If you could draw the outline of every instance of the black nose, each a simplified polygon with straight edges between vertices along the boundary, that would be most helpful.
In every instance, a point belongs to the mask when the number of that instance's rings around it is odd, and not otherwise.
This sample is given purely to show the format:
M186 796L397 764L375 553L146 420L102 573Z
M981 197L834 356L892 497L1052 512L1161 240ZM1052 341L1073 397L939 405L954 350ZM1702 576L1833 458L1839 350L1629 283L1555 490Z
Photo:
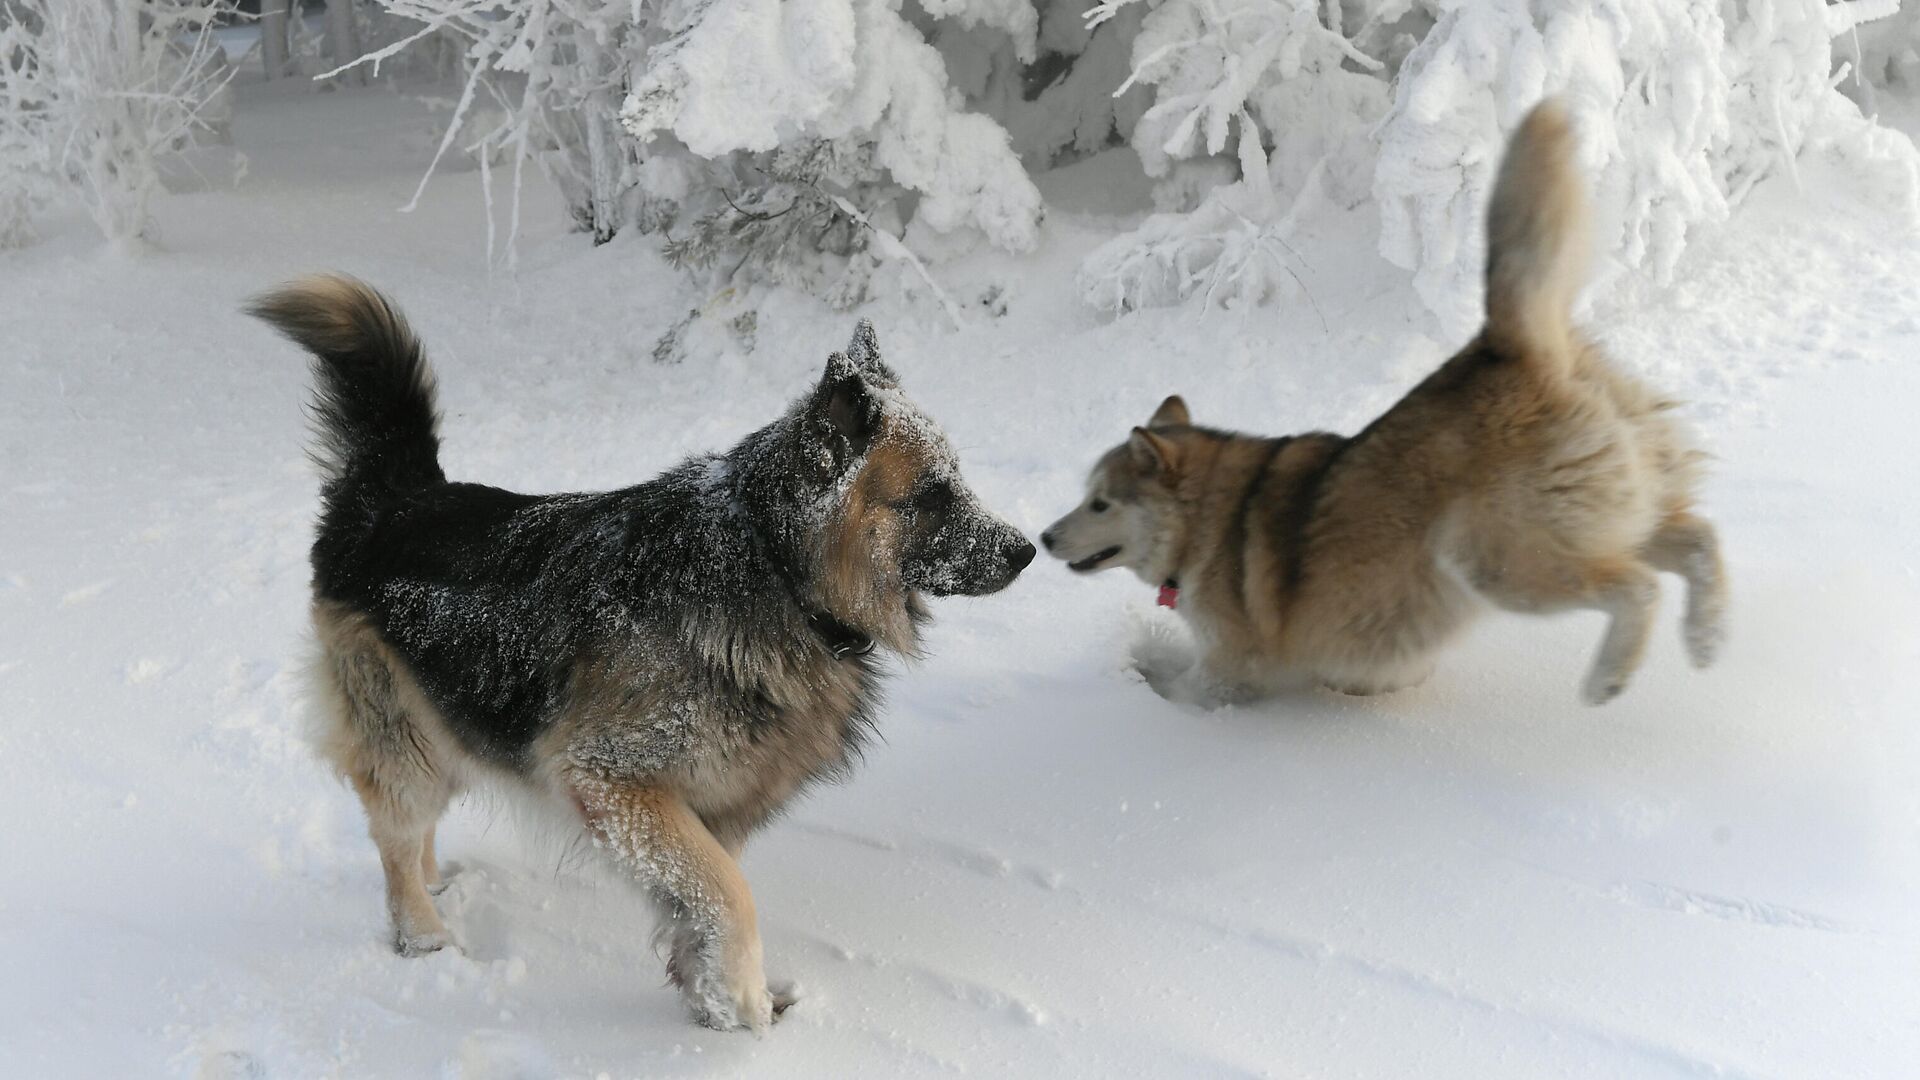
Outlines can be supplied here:
M1033 544L1025 540L1021 539L1007 548L1005 553L1012 570L1017 573L1029 565L1037 553Z
M1049 531L1042 533L1040 539L1047 550L1051 552L1054 548L1055 544L1055 536Z

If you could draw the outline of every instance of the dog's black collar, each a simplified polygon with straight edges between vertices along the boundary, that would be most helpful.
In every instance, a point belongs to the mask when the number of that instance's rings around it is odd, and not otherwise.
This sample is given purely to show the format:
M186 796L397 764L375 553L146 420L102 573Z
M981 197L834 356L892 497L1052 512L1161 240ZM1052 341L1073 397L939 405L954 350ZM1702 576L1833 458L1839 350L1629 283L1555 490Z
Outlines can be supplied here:
M876 643L870 635L849 625L826 610L810 607L802 598L803 594L790 567L770 550L753 524L743 518L741 522L755 551L783 583L790 598L804 616L808 626L821 640L836 661L865 656L873 652ZM733 504L738 505L743 501L736 494Z

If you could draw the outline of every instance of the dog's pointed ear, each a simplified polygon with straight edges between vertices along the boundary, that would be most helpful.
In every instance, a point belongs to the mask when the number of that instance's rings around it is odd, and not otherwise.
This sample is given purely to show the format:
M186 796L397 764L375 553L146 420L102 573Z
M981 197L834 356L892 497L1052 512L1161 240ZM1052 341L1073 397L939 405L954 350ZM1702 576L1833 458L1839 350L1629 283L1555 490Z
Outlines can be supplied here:
M1176 472L1179 464L1179 448L1178 444L1146 428L1136 427L1131 430L1128 447L1137 464L1149 475L1167 477Z
M1174 426L1185 426L1190 424L1190 416L1188 408L1182 397L1176 394L1168 397L1162 402L1147 423L1147 428L1156 428Z
M863 318L858 321L847 350L847 357L856 368L863 368L878 360L880 356L876 332L870 320Z
M878 426L879 407L860 371L846 354L837 352L831 355L809 406L809 428L821 441L827 458L821 463L837 474L849 462L865 453Z
M898 386L898 375L882 360L875 330L871 321L863 318L857 324L847 349L847 356L854 367L873 382L885 386Z
M835 352L829 355L820 383L822 388L850 380L858 381L860 374L858 368L849 355L843 352Z

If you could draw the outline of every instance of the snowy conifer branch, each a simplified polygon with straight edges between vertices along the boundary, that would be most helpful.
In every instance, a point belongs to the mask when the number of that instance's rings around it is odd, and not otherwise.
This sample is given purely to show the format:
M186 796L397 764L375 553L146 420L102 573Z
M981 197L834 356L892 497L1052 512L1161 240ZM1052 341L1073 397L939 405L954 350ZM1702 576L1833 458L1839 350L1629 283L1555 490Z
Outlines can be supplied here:
M1166 211L1089 255L1079 275L1083 299L1115 312L1203 295L1203 307L1248 303L1295 291L1300 283L1289 241L1305 208L1318 204L1330 187L1337 202L1350 202L1372 150L1367 131L1385 105L1384 65L1338 31L1341 6L1316 0L1167 0L1148 14L1134 43L1132 69L1120 89L1151 84L1158 97L1137 122L1130 139L1148 175L1162 180L1155 201ZM1086 13L1090 24L1107 21L1133 0L1109 0Z
M1160 0L1141 23L1121 91L1149 85L1156 95L1130 135L1163 213L1089 257L1081 273L1085 296L1108 309L1178 301L1195 292L1232 299L1275 291L1245 268L1256 262L1286 265L1270 241L1291 235L1270 216L1315 188L1335 206L1378 205L1381 254L1413 272L1416 291L1450 331L1465 332L1478 313L1482 218L1504 132L1547 93L1568 95L1579 115L1601 220L1620 224L1604 242L1617 261L1663 278L1671 274L1692 227L1721 219L1768 174L1800 182L1798 157L1816 147L1847 155L1920 219L1920 161L1908 141L1875 127L1835 90L1833 37L1857 38L1861 88L1915 52L1920 18L1892 0L1779 0L1731 6L1718 0L1477 0ZM1115 21L1135 0L1103 0L1083 13L1090 26Z
M459 147L479 158L491 219L496 156L514 158L509 261L520 218L521 179L530 163L554 177L578 225L604 241L625 227L668 232L668 256L695 274L763 276L850 304L869 296L880 257L903 262L931 286L938 258L982 240L1016 254L1039 243L1042 202L1029 174L1128 143L1153 186L1156 214L1083 264L1083 293L1112 310L1203 295L1205 308L1300 292L1296 239L1309 222L1301 207L1378 207L1380 254L1411 272L1419 297L1451 328L1477 311L1482 215L1503 135L1540 96L1568 94L1586 131L1582 144L1615 261L1668 276L1694 228L1720 219L1767 175L1798 177L1800 155L1820 149L1850 156L1920 219L1920 165L1908 143L1872 127L1833 86L1850 71L1858 93L1902 63L1920 74L1914 39L1920 16L1891 0L1135 0L1088 0L1058 8L1028 0L924 0L906 13L890 0L703 0L667 6L616 0L378 0L418 26L327 74L336 78L439 38L462 43L463 87L420 188ZM1856 63L1834 76L1834 36L1845 35Z
M914 269L940 305L956 330L963 328L963 321L958 306L937 282L922 261L897 237L873 224L865 214L841 196L835 196L834 200L841 210L871 234L882 253L891 258L905 262Z

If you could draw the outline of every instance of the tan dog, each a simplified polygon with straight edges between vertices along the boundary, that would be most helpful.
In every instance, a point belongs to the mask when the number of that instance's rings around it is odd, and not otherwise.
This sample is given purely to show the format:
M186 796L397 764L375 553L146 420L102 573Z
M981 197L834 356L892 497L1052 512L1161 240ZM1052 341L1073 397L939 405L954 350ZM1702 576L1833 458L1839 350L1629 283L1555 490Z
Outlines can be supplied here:
M1689 585L1683 637L1694 665L1710 664L1722 639L1727 592L1715 530L1691 509L1699 459L1666 412L1672 405L1614 367L1569 321L1587 262L1587 210L1572 162L1574 135L1564 111L1551 101L1534 109L1510 143L1490 208L1486 324L1480 335L1360 434L1265 438L1198 427L1175 396L1093 468L1085 502L1042 534L1045 547L1079 573L1125 565L1174 601L1198 637L1203 654L1177 691L1202 700L1232 699L1310 681L1364 694L1410 685L1426 677L1437 649L1486 603L1525 614L1592 608L1610 615L1606 636L1583 690L1587 701L1600 704L1619 694L1642 659L1657 607L1657 572L1678 573Z

